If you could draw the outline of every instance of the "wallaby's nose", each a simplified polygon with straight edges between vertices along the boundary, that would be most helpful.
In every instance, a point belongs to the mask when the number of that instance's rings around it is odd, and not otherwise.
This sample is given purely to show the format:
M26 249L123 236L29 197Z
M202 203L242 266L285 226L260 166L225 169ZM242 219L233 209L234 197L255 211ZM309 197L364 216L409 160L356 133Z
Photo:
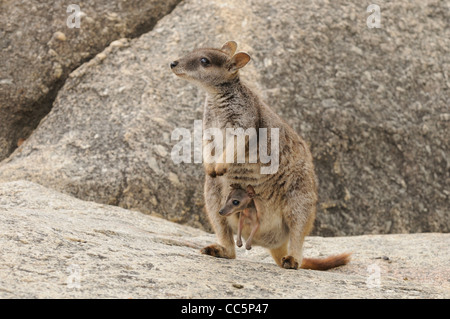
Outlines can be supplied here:
M170 67L173 68L177 66L179 62L178 61L174 61L170 63Z
M219 209L219 214L222 215L223 215L223 209L221 209L220 211Z

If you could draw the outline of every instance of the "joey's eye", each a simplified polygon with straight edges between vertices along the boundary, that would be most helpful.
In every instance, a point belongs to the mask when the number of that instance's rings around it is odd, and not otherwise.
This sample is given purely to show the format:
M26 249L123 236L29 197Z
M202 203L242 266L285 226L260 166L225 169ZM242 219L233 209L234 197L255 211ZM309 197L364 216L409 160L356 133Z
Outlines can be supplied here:
M233 202L233 206L234 204L235 206L239 205L240 202L237 200L233 200L232 204Z
M200 59L200 64L201 62L202 66L206 66L210 65L210 61L206 58L204 57Z

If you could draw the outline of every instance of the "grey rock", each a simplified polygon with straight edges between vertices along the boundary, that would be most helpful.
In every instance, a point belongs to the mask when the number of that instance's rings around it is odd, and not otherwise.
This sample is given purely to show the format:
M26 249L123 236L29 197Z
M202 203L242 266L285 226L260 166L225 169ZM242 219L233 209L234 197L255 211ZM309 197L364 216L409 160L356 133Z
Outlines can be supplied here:
M250 252L239 248L235 260L220 259L200 254L200 248L216 240L215 236L198 229L113 206L83 201L30 182L18 181L0 184L0 298L240 298L450 298L448 265L449 261L448 245L450 234L429 233L425 234L371 235L328 238L307 237L304 255L315 257L353 250L353 258L350 264L330 271L286 270L278 267L271 259L267 250L255 246Z
M137 1L115 0L90 0L79 2L70 1L36 0L3 0L0 5L0 137L0 161L8 156L22 140L27 138L42 118L50 111L53 100L70 72L100 52L112 41L125 37L135 37L151 29L159 19L168 13L181 0L141 0ZM79 3L79 29L75 24L75 11L67 9L72 3Z
M415 232L450 232L449 188L450 184L448 100L450 60L449 11L442 2L417 0L404 3L381 3L382 28L368 29L366 6L357 1L309 2L230 0L212 3L202 0L183 1L168 15L159 21L153 30L134 40L120 40L72 73L59 93L52 110L28 140L0 166L0 181L27 179L83 199L114 205L164 217L170 220L211 230L203 211L203 173L201 164L175 164L169 155L176 142L170 139L174 128L188 128L192 133L194 120L201 119L205 93L177 78L170 71L167 64L194 48L208 46L218 47L227 40L234 40L252 56L252 62L242 70L242 78L255 87L269 104L310 143L319 180L319 208L314 233L325 236Z

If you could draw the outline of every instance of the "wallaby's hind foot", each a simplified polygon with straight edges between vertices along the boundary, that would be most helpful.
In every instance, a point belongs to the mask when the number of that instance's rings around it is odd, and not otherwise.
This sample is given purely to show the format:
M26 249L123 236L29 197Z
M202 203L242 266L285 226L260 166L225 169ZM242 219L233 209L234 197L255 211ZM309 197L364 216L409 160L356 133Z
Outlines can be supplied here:
M297 269L299 268L299 264L297 260L294 257L290 256L286 256L282 258L281 262L281 266L286 269Z
M218 244L212 244L201 249L200 251L202 254L209 255L215 257L223 258L234 259L236 255L232 255L226 251L225 247L222 246Z

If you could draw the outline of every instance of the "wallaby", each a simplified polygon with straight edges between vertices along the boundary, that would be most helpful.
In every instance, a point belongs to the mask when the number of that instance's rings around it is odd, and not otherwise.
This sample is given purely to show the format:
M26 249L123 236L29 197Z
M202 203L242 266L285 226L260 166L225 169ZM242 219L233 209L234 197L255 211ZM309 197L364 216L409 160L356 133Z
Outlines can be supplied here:
M244 163L223 163L206 161L213 155L205 151L206 140L203 145L204 164L206 173L204 191L206 212L220 243L204 247L201 252L208 255L225 258L236 258L233 234L238 228L239 220L236 215L224 217L218 212L223 207L231 184L237 184L242 187L251 184L265 206L258 230L252 238L252 243L268 248L275 262L281 267L289 269L305 268L323 270L339 266L348 263L350 254L343 254L322 259L303 258L303 245L305 236L310 232L315 218L317 199L317 188L312 156L306 142L283 120L240 80L239 72L250 60L250 56L243 52L236 53L237 43L230 40L219 49L212 48L198 49L171 63L170 67L176 75L201 87L207 92L203 117L203 130L214 128L224 131L228 128L255 129L279 130L278 140L272 140L270 133L266 140L268 145L278 145L279 157L279 166L277 171L270 174L261 174L261 168L266 165L261 160L261 153L258 153L258 159L255 163L248 161ZM225 159L226 148L222 152ZM248 152L248 140L246 144Z
M261 213L262 209L261 205L255 198L256 194L252 186L248 185L246 190L242 189L240 185L232 184L231 187L232 190L228 196L224 207L218 211L221 216L229 216L233 214L239 213L239 219L236 244L238 247L242 247L242 230L244 227L244 222L250 225L250 233L246 241L245 249L250 250L253 237L258 229L260 224L258 215Z

